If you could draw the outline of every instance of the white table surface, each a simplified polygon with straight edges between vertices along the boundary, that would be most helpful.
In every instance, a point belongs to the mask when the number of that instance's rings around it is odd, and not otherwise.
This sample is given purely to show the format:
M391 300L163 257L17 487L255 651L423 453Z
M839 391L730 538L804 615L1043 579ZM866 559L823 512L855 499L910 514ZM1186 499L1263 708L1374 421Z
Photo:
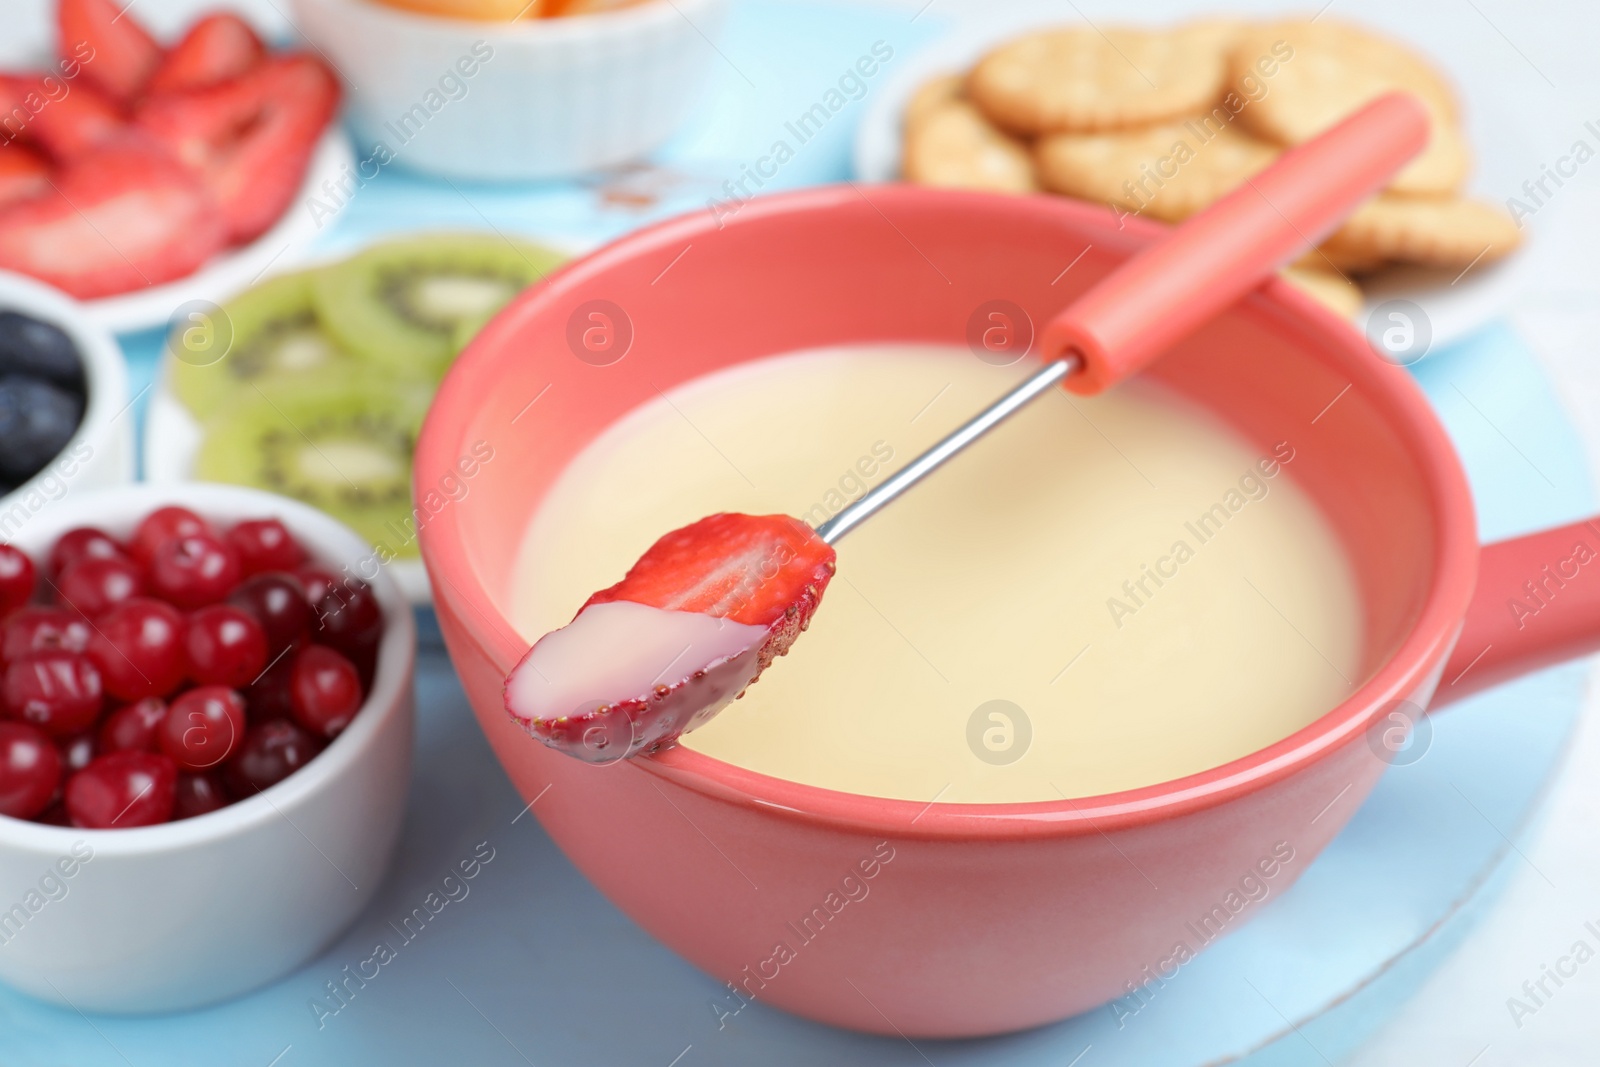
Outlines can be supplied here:
M1535 1013L1514 1021L1507 1002L1582 939L1600 953L1600 938L1584 928L1590 921L1600 930L1600 725L1593 696L1566 766L1551 790L1544 819L1521 848L1513 881L1487 918L1370 1043L1349 1062L1350 1067L1474 1067L1591 1065L1600 1062L1600 955L1580 967ZM1418 44L1455 77L1469 115L1491 113L1514 124L1523 140L1515 149L1523 173L1531 179L1581 136L1600 149L1600 139L1582 128L1591 119L1600 127L1600 5L1588 0L1332 0L1325 13L1369 23ZM1560 248L1518 303L1512 319L1538 354L1583 435L1592 465L1600 470L1600 263L1594 244L1600 233L1600 162L1590 161L1530 223ZM1208 3L1203 0L1147 0L1135 6L1110 0L1061 0L1053 6L1064 22L1157 21L1205 13L1314 13L1322 3ZM50 0L5 0L6 32L0 43L0 63L34 52L48 41ZM133 11L161 30L183 25L193 12L219 5L216 0L134 0ZM931 0L922 16L949 21L983 20L1003 6L992 0ZM280 0L245 0L228 5L246 9L267 30L285 29L287 5ZM875 0L918 12L925 0ZM1500 200L1514 189L1479 189ZM1479 142L1474 148L1485 156L1497 147Z

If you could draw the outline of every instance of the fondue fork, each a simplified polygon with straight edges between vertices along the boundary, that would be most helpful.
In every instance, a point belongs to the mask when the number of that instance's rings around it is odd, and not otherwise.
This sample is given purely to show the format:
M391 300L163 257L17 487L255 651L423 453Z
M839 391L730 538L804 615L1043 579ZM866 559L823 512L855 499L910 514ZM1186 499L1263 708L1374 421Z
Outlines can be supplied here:
M1080 368L1083 361L1073 354L1049 362L995 402L901 468L892 476L832 517L815 528L816 535L825 543L832 545L847 533L982 436Z
M1048 321L1039 339L1044 364L1018 386L815 530L791 516L718 513L659 537L618 583L593 594L570 623L537 641L506 679L505 704L510 715L544 744L589 763L608 763L669 745L735 700L807 628L836 568L835 541L1057 383L1077 393L1094 394L1138 372L1177 341L1258 286L1289 260L1321 240L1362 201L1383 186L1427 141L1430 119L1421 104L1409 95L1389 94L1283 156L1239 188L1120 265Z

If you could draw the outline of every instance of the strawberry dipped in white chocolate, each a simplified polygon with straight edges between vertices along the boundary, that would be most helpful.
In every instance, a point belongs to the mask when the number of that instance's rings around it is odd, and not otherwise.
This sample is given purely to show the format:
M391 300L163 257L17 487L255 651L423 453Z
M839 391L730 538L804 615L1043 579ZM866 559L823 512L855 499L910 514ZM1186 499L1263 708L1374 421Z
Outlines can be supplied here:
M741 694L807 628L835 569L835 551L808 526L790 516L719 513L664 535L649 548L618 583L591 596L571 623L540 638L507 677L503 698L509 714L546 745L588 762L609 763L643 752L653 752L709 719Z

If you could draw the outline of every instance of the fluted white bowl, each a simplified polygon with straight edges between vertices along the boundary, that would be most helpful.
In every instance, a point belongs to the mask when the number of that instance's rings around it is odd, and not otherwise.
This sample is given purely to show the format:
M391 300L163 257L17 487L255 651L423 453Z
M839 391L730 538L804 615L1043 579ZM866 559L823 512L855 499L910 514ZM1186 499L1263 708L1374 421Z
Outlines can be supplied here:
M395 9L370 0L294 0L295 25L335 64L347 85L347 115L361 145L356 177L370 180L392 163L439 175L469 179L520 180L568 176L641 158L668 140L686 117L716 56L714 45L723 21L725 0L652 0L610 12L507 23L460 20Z

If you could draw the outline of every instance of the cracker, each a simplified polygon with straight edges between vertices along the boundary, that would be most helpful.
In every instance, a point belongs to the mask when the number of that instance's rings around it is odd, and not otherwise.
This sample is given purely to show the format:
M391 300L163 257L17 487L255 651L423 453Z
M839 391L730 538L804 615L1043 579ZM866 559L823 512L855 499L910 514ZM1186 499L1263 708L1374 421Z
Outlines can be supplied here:
M1415 195L1443 195L1458 192L1471 172L1472 158L1465 136L1457 124L1435 118L1431 127L1429 144L1391 180L1387 188L1393 192Z
M1272 162L1279 149L1207 116L1132 131L1100 134L1058 134L1043 138L1035 145L1035 160L1041 183L1050 190L1089 200L1107 202L1132 212L1176 223L1202 209Z
M1096 132L1163 121L1203 109L1219 95L1226 74L1222 37L1183 33L1085 27L1034 33L1013 40L984 55L967 79L967 93L992 120L1009 130L1029 135L1058 132Z
M936 105L906 127L903 149L902 176L911 181L928 185L976 189L1009 193L1028 193L1038 189L1028 148L991 124L976 107L960 99Z
M1416 197L1385 193L1372 198L1355 211L1323 245L1332 257L1345 255L1460 269L1474 263L1486 263L1510 253L1520 242L1521 234L1513 219L1499 206L1477 200L1455 197Z
M1189 22L1176 27L1172 32L1186 37L1189 47L1212 49L1222 53L1225 59L1237 41L1252 24L1242 19L1226 17L1214 17Z
M1327 270L1309 269L1292 266L1281 271L1281 277L1341 316L1354 319L1364 307L1364 297L1359 287L1340 275Z
M1363 253L1354 248L1326 242L1322 245L1305 253L1289 265L1294 268L1332 272L1344 275L1361 275L1381 268L1385 263L1383 258L1369 252Z
M1456 98L1445 77L1424 58L1393 41L1332 18L1315 21L1266 24L1241 33L1228 55L1228 90L1246 102L1239 120L1259 136L1286 146L1305 142L1381 94L1399 89L1420 97L1433 119L1430 143L1389 185L1395 191L1419 194L1449 193L1461 188L1470 168L1470 155L1460 128Z
M903 113L903 125L907 128L941 107L962 98L964 74L946 74L926 81L917 88L906 104Z

